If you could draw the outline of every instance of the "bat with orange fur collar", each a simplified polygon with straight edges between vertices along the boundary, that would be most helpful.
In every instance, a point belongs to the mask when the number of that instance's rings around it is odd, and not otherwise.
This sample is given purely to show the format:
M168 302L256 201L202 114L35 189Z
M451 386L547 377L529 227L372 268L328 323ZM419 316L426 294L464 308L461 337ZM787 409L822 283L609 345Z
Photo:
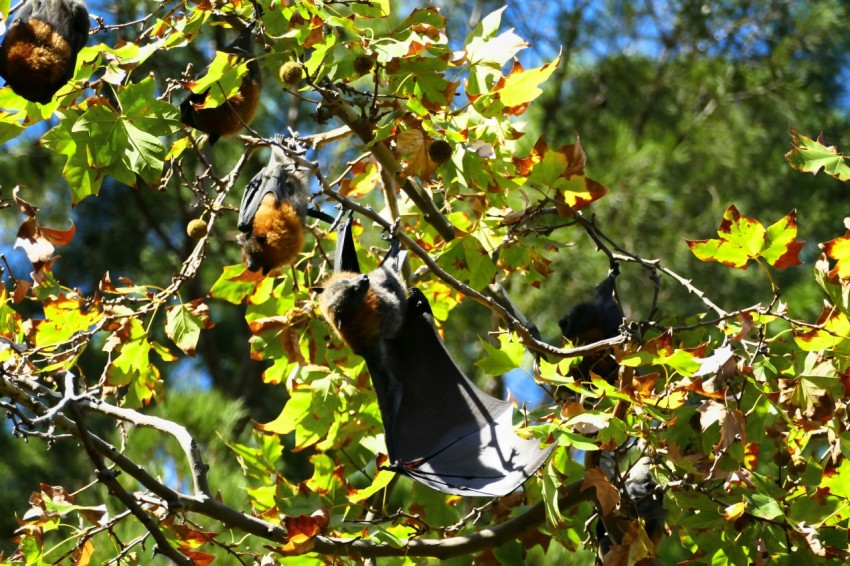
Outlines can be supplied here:
M0 74L15 93L29 101L44 104L49 103L59 89L73 77L79 51L86 45L90 28L89 16L85 3L81 0L26 0L10 24L0 47Z

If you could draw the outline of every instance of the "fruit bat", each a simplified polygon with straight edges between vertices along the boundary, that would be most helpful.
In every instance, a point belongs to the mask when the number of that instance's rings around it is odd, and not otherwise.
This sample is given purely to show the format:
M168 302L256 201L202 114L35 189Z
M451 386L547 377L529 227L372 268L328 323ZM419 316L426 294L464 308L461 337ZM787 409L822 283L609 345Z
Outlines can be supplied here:
M30 101L45 104L50 102L57 91L73 77L79 51L86 45L90 28L88 12L83 0L26 0L10 24L0 47L0 74L16 94Z
M639 518L643 520L645 530L653 544L657 547L665 531L665 521L667 512L664 506L663 490L654 479L651 473L651 462L649 457L642 457L632 466L624 481L626 515L632 520ZM611 550L612 542L601 519L597 524L597 539L599 543L600 554L604 556ZM603 462L607 459L614 460L609 451L603 455Z
M577 304L564 316L558 321L563 335L575 345L583 345L618 336L624 313L614 297L615 281L619 271L615 265L608 275L596 288L595 295L591 300ZM615 379L619 367L607 351L602 351L585 356L578 368L583 379L589 379L591 370L611 382Z
M184 124L208 134L209 144L214 145L221 136L234 135L251 122L254 116L259 99L260 87L260 69L256 60L250 59L253 55L252 47L254 23L250 23L224 51L248 59L247 72L243 77L239 90L218 107L208 108L198 108L206 99L209 89L199 93L192 93L180 104L181 120Z
M238 240L243 249L243 255L249 270L256 271L262 269L263 275L275 268L292 263L303 248L305 219L308 215L330 222L335 220L326 214L308 208L310 194L305 170L299 169L294 161L280 147L283 142L282 136L276 134L268 165L259 171L246 186L240 206L237 228L240 232Z
M503 496L517 488L540 468L554 448L540 449L538 440L517 436L513 426L513 405L481 392L461 371L450 356L436 330L430 305L420 290L412 288L407 298L399 276L404 256L395 240L382 264L370 274L361 274L354 249L350 218L339 226L335 271L319 298L321 310L343 340L366 361L381 411L391 470L445 493L469 496Z

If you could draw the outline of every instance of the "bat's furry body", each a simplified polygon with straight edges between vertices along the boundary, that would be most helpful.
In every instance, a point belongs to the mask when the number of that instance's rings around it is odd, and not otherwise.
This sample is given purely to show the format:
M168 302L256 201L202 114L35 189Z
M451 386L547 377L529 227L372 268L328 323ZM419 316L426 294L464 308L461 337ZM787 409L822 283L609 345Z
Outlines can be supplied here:
M241 233L239 239L248 269L254 271L261 269L265 275L273 269L293 262L304 247L304 228L309 198L309 189L304 175L278 145L273 145L269 163L246 186L239 212L238 228ZM281 143L281 137L276 136L276 144Z
M200 109L195 107L204 102L210 90L199 93L191 93L180 105L181 121L185 124L208 134L210 145L215 144L220 137L234 135L253 120L259 100L260 88L260 74L259 65L254 59L247 63L248 71L244 76L239 90L218 107ZM226 47L224 51L248 58L252 56L252 41L253 25L249 25L232 44Z
M398 278L385 264L367 275L348 272L337 272L325 283L323 292L319 298L320 307L326 319L331 323L338 334L351 348L356 353L361 355L378 348L383 338L393 339L397 336L403 323L406 306L406 291Z
M88 11L83 0L27 0L10 24L0 47L0 74L15 93L30 101L45 104L51 101L56 92L73 77L79 51L86 45L90 28Z
M631 520L642 519L646 533L657 549L665 530L665 521L667 514L664 504L663 488L654 480L651 471L651 462L650 458L643 456L630 469L623 483L624 491L622 505L625 509L626 516ZM596 526L600 557L606 555L611 549L613 544L609 536L603 520L600 518ZM612 453L607 451L600 454L600 465L609 477L614 477L614 458Z

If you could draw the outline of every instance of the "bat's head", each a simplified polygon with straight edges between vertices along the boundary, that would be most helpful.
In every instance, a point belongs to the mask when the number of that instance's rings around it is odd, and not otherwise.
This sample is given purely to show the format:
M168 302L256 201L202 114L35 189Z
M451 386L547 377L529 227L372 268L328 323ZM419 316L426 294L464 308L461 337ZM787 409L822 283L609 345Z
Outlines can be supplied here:
M263 238L250 234L239 234L238 241L242 247L245 263L248 270L253 271L264 269L264 274L268 271L264 267L264 243Z
M362 309L366 303L370 286L368 275L348 272L335 273L325 284L323 292L319 297L320 306L326 318L333 324L338 327L346 320L350 320L353 315Z

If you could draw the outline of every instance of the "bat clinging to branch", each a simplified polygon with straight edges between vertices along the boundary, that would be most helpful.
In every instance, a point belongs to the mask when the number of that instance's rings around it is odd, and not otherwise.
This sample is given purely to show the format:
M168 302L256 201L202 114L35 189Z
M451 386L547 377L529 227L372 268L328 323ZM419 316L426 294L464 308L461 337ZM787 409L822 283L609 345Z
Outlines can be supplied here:
M0 74L15 93L30 101L45 104L50 102L57 91L73 77L79 51L86 45L90 28L88 11L83 0L26 0L10 24L0 47Z
M472 496L502 496L512 491L533 475L550 454L551 449L540 449L538 440L518 436L513 428L513 404L487 395L479 389L460 371L437 333L428 301L417 288L410 289L410 297L405 297L398 274L404 258L395 241L382 265L368 275L360 274L351 234L351 218L340 226L336 259L336 274L328 282L320 299L323 312L346 342L366 360L381 410L391 470L445 493Z

